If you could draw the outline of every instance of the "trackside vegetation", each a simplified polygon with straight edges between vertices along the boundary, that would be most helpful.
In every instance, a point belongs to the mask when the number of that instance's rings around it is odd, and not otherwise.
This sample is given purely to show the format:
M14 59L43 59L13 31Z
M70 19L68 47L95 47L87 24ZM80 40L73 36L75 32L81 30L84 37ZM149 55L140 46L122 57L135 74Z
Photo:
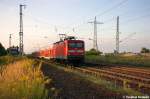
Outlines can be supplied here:
M88 51L86 51L85 56L85 61L87 62L98 63L106 65L128 65L137 66L146 67L150 67L150 49L148 49L144 47L142 48L141 49L140 53L136 54L132 53L129 54L131 55L127 55L127 53L125 57L125 53L116 54L114 53L103 54L102 56L102 52L98 51L94 50L96 49L91 49Z
M113 65L111 64L118 65L130 65L135 66L146 67L150 67L150 57L140 56L139 55L133 56L124 57L120 55L86 55L85 60L87 61L85 62L99 63L107 65Z
M0 42L0 56L3 56L7 54L7 52L2 44Z
M26 57L22 57L16 56L16 57L9 55L5 55L7 56L1 56L0 59L0 66L4 65L15 62L16 61L20 60Z
M41 65L41 63L38 63L31 59L25 58L22 59L2 66L1 65L0 76L0 99L48 99L48 92L45 88L45 84L47 83L51 83L52 80L50 79L46 79L42 73L40 69ZM11 58L7 56L3 59L4 61L6 57L10 58L10 60L12 60L12 56ZM8 63L7 61L6 63Z

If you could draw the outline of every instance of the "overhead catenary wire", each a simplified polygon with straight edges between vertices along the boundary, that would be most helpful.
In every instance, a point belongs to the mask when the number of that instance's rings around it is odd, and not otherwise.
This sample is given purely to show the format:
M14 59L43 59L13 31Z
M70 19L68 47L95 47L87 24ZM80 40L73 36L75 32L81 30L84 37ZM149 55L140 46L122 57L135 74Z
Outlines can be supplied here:
M150 12L149 14L142 15L137 17L131 18L123 22L120 23L124 23L122 24L127 23L128 23L139 20L139 19L143 19L150 16Z
M100 13L101 13L96 15L96 16L100 16L103 15L114 10L115 8L117 8L127 2L128 0L123 0L120 2L114 5L115 5L105 10L106 10ZM69 30L67 26L66 27L63 27L61 26L61 28L63 28L63 29L68 29L68 31L73 31L74 34L76 30L80 26L87 24L86 22L83 22L84 23L78 24L77 26L70 28ZM45 24L53 26L55 30L55 27L57 27L57 30L60 26L53 25L48 23L48 22L41 20L42 19L36 18L36 23L38 20L40 23L44 23ZM107 23L108 23L114 20L115 18L111 18L111 19L106 20ZM71 24L70 26L72 26ZM93 18L92 18L93 19ZM105 22L105 21L104 21ZM58 31L58 30L57 31Z
M136 33L133 33L131 34L119 41L119 43L121 43L130 38L134 36Z
M150 14L146 14L148 13L145 14L140 16L135 16L137 17L130 18L124 21L121 21L120 24L125 25L132 22L137 21L139 21L145 18L150 16ZM102 28L102 30L110 30L110 28L114 27L115 26L110 26L108 27ZM111 29L111 30L115 30L116 29Z
M129 0L123 0L123 1L114 6L109 9L111 10L108 9L101 13L96 16L98 16L102 15L108 12L114 10L111 8L114 8L118 6L116 5L120 6ZM132 18L125 21L126 22L121 22L121 25L123 23L128 23L138 20L138 19L147 17L150 15L144 15L140 16L137 18L133 18L132 20ZM105 23L109 23L115 20L115 17L109 19L105 21L103 22ZM107 30L105 29L109 30L111 29L108 29L113 27L115 26L110 26L106 28L101 29L103 30ZM146 8L145 10L145 7L142 11L143 13L146 9L146 11L149 11L150 8ZM122 16L122 17L128 14L126 13L128 12L124 13L118 16ZM75 28L79 27L80 26L85 24L86 23L79 25L76 27ZM110 30L114 30L116 29L112 29ZM126 24L124 24L124 25L125 25Z
M100 16L112 11L122 5L128 1L129 0L122 0L122 1L107 9L99 14L95 15L97 16ZM73 30L76 31L76 28L82 25L79 25L81 24L78 25L75 27L70 28L69 31L73 31ZM45 21L46 22L43 22L43 20L41 20L39 21L44 23L45 24L51 25L49 24L49 23ZM114 21L112 20L116 18L113 18L109 20L106 20L108 22L112 21ZM69 27L63 27L63 29L67 29ZM55 29L56 25L52 25ZM83 24L87 24L85 21ZM57 26L58 30L59 30L59 26ZM106 23L105 21L103 22ZM76 32L72 32L74 33ZM120 16L120 15L119 14L119 16ZM92 19L93 19L93 18L92 17ZM71 24L71 26L72 26L72 25Z
M111 7L100 13L96 15L93 16L99 17L97 16L101 16L109 12L122 5L128 1L129 0L124 0L120 2ZM75 28L79 27L81 25L86 24L86 22L82 22L84 23L78 24L78 25L73 28ZM86 20L90 21L88 20L93 20L93 18L91 18Z
M122 19L120 23L123 25L127 25L126 24L136 21L139 21L147 17L149 17L150 15L146 13L146 14L139 16L127 19L128 20L122 21ZM110 30L108 31L113 30L114 31L115 30L115 26L109 26L101 29L104 30L108 30L106 31ZM107 23L109 23L113 21L115 22L115 17L109 19L104 21L105 25ZM150 8L146 8L145 10L145 7L142 11L143 13L146 9L146 12L149 11ZM128 14L126 13L128 12L124 13L120 15L119 16L125 17L123 16ZM139 19L140 19L140 20L139 20Z
M119 7L128 1L129 0L124 0L120 2L113 6L108 9L107 9L101 13L96 15L97 16L101 16L115 9Z

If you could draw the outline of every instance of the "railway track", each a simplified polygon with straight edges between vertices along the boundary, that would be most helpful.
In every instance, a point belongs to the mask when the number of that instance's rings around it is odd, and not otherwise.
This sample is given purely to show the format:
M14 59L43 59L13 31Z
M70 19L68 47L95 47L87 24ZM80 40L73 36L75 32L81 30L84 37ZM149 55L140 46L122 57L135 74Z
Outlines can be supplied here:
M124 73L121 72L123 71L118 72L114 71L111 71L107 69L108 70L104 69L99 69L88 67L86 69L95 71L101 73L105 73L106 74L115 76L120 77L131 80L134 80L139 82L143 82L147 84L150 84L150 79L140 77L126 74Z
M91 64L87 67L86 68L87 63L86 66L84 63L84 67L77 67L69 68L67 63L67 65L53 62L52 64L56 64L59 65L64 66L64 68L72 69L72 70L81 72L87 74L102 78L108 81L114 82L116 86L119 86L125 88L129 88L140 91L141 92L145 94L146 94L150 95L150 74L149 70L140 69L136 68L135 69L133 68L130 69L129 67L117 67L119 66L111 67L105 67L107 66L102 67L98 67L98 65L90 67L89 66L93 65ZM50 63L49 61L45 61L46 63Z
M138 70L138 72L135 68L135 71L133 68L133 70L127 67L126 68L122 67L113 67L109 68L102 68L102 69L108 70L113 72L126 74L129 75L138 76L138 77L150 79L150 71L148 72L149 71L143 72L143 69L142 71Z
M149 89L150 91L150 79L146 77L145 78L143 77L138 76L129 74L122 72L122 74L120 70L120 72L112 71L108 69L101 69L90 67L78 68L80 67L75 67L75 70L77 70L84 73L92 75L103 78L106 80L114 82L116 85L117 86L122 86L124 88L133 88L131 89L137 90L141 92L146 94L150 94Z

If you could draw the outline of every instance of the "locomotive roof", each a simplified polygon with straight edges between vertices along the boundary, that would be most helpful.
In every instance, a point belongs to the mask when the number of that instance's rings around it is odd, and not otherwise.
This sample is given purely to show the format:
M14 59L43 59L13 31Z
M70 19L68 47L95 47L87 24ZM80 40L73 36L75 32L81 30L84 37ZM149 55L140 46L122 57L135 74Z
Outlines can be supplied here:
M71 40L65 39L67 40L59 41L52 44L58 44L65 41L84 41L82 40L75 40L77 39L73 40Z

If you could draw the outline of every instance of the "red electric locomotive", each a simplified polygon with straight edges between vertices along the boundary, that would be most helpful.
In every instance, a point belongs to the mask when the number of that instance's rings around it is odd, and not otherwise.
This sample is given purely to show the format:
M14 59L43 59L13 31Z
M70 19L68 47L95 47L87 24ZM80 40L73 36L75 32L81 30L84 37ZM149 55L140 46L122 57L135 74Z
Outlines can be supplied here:
M80 40L76 40L75 37L70 36L70 37L65 38L65 39L60 41L53 44L52 52L51 56L52 55L54 59L60 60L64 60L64 61L66 60L72 62L83 62L84 60L84 55L85 51L84 46L84 41Z
M40 50L37 55L39 56L37 57L44 58L53 59L57 60L66 61L72 62L76 62L81 63L79 62L84 62L84 56L85 50L84 41L80 40L76 40L75 37L71 36L67 37L64 37L66 38L62 39L58 42L54 43L52 47L44 50Z

